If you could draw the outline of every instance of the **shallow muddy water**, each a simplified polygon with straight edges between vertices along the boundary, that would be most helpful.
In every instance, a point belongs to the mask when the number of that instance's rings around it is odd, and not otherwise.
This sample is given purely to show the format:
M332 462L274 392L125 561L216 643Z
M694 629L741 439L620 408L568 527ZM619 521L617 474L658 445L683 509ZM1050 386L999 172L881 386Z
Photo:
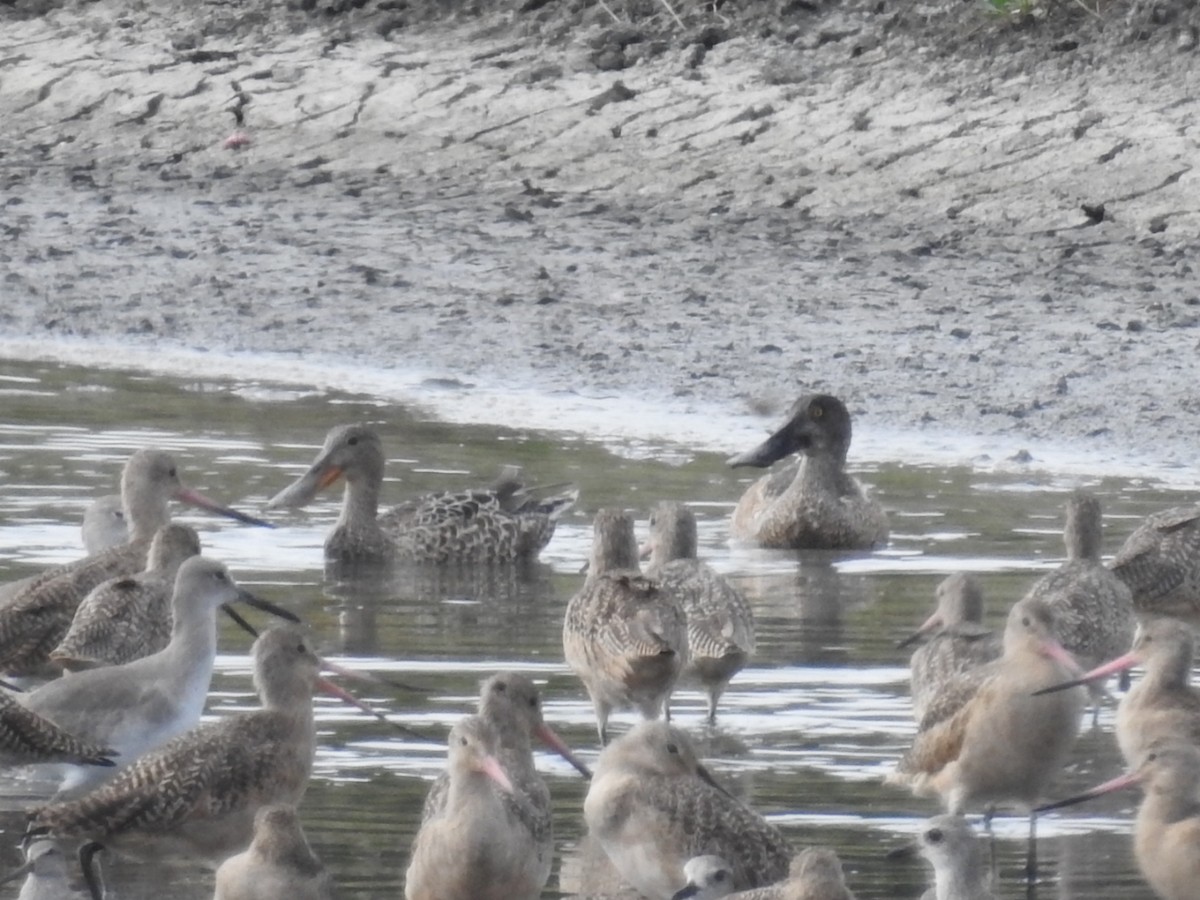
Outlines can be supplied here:
M693 734L715 771L799 843L835 846L859 898L916 898L927 877L919 863L888 863L883 857L937 808L880 782L913 733L907 694L907 654L894 644L930 612L934 587L948 572L967 570L981 575L995 624L1038 574L1062 559L1061 507L1066 491L1085 483L1103 499L1109 553L1147 512L1193 497L1151 477L1103 477L886 463L857 468L891 512L892 538L887 550L867 555L796 554L729 547L726 518L749 476L727 470L720 455L632 441L591 442L579 435L444 424L370 397L226 380L216 364L211 378L183 380L0 361L0 581L79 555L78 517L92 497L115 491L121 465L134 448L154 444L175 452L189 485L252 513L310 462L328 426L363 419L379 423L389 455L385 503L427 490L484 483L505 463L521 464L533 483L574 481L582 495L536 566L479 573L426 571L367 582L326 579L321 548L341 498L333 493L306 510L278 515L276 530L254 529L182 511L179 517L200 529L206 552L227 562L241 583L305 617L325 652L346 663L421 687L421 692L357 691L395 720L431 735L426 743L404 738L356 712L319 699L320 749L302 814L310 840L333 873L340 898L397 897L425 789L444 764L443 739L452 721L473 709L478 680L499 669L522 669L545 683L546 719L590 762L598 754L593 717L583 689L562 661L561 622L566 601L581 584L592 511L612 505L637 509L642 532L649 506L663 497L691 502L700 518L701 554L749 595L757 617L758 655L725 694L716 728L704 726L702 696L686 687L674 697L674 720ZM1150 898L1135 870L1128 835L1136 795L1128 794L1041 821L1039 898ZM540 757L555 800L560 862L547 895L588 886L605 874L582 836L583 781L557 757ZM108 884L122 898L163 897L210 897L211 875L184 862L148 865L108 861ZM225 625L208 715L221 716L252 705L245 635ZM1087 727L1055 796L1116 774L1120 766L1107 707L1096 730ZM1001 897L1023 897L1024 819L1000 816L995 823ZM26 782L9 776L0 787L0 866L15 866L24 810L32 802ZM634 720L619 713L617 729Z

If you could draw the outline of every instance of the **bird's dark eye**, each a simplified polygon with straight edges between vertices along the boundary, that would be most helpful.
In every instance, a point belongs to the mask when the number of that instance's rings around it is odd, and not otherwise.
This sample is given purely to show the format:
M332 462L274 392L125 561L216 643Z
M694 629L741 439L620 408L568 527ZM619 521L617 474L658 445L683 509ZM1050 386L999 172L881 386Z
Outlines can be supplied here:
M177 470L175 467L171 467L168 471L169 477L173 478L177 477Z
M539 705L538 698L532 696L529 700L529 704L530 708L537 709Z
M823 414L823 409L819 404L815 404L810 407L809 412L812 418L816 419L820 418Z
M677 745L674 743L669 743L665 746L669 754L678 754L679 751Z
M1021 622L1024 627L1030 627L1032 621L1027 616L1022 618Z
M943 839L944 836L942 831L936 827L926 832L926 837L929 842L933 844L940 843Z
M353 446L357 445L359 440L357 436L352 436L347 440L348 445Z
M468 741L466 737L460 737L459 740L460 745L465 747L468 743Z
M302 642L296 646L297 653L304 653L307 649L304 643Z
M715 883L719 884L724 882L728 877L728 873L723 870L718 870L714 875L713 879Z
M502 682L497 682L493 684L493 689L498 692L505 692L507 688L506 683Z

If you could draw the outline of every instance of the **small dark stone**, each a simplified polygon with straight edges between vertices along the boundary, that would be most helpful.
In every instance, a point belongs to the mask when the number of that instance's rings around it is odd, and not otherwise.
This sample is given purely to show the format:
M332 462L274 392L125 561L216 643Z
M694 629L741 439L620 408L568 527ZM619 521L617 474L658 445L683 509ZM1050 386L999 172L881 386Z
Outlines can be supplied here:
M970 329L959 327L955 327L949 332L951 336L960 339L967 339L972 333Z
M1093 204L1085 203L1080 207L1091 224L1097 224L1104 221L1105 217L1105 205L1102 203Z
M1126 325L1126 332L1137 333L1145 331L1145 324L1139 320L1130 320Z

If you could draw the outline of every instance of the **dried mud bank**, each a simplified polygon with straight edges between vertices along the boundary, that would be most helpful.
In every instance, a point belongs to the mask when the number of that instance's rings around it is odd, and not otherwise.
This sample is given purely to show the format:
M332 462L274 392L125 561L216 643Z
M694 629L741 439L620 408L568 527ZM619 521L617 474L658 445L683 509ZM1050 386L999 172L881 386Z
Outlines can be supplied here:
M985 17L977 6L818 4L673 5L686 27L626 3L601 5L524 3L423 21L400 3L290 11L246 5L128 3L0 7L0 335L10 353L60 355L42 342L68 336L162 350L160 368L171 369L171 345L420 370L467 384L636 397L691 410L775 411L803 388L829 389L849 398L861 427L968 434L1006 449L1066 442L1083 450L1191 466L1200 414L1200 193L1194 8L1110 3L1103 16L1063 14L1019 28Z

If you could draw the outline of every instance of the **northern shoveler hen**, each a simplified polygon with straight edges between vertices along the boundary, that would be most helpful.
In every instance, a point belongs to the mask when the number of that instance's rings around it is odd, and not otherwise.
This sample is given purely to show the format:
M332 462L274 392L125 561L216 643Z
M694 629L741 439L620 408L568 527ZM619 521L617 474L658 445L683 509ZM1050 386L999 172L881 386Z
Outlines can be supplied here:
M923 729L955 712L958 706L947 708L946 699L962 692L966 682L970 682L970 691L976 689L982 678L980 668L1001 655L1001 643L984 624L984 598L978 581L968 574L956 573L941 581L936 590L937 608L918 630L900 643L901 649L928 634L929 640L913 653L910 663L910 682L914 718Z
M564 618L563 641L566 661L584 683L594 707L601 743L607 743L607 721L613 709L637 708L646 719L658 718L688 660L687 618L678 599L641 574L632 518L619 510L606 509L595 514L593 544L586 583L568 602Z
M735 888L739 890L769 885L787 877L792 850L782 832L717 785L701 763L688 736L679 729L662 722L643 722L602 750L583 808L589 833L598 840L621 877L650 899L669 900L685 885L683 866L690 858L708 853L718 855L730 864Z
M122 473L122 500L129 529L129 541L82 560L54 568L42 574L0 610L0 670L16 675L37 674L47 668L49 654L63 638L82 599L98 585L108 579L132 576L145 570L151 541L160 528L170 523L168 505L172 499L250 524L273 526L221 505L183 485L173 458L163 450L145 449L132 454Z
M23 705L82 738L112 746L120 753L116 763L126 767L141 755L194 726L199 721L208 692L217 648L216 610L240 601L294 621L295 615L256 597L235 584L223 563L200 556L184 561L177 575L173 597L173 624L171 640L163 650L121 665L105 666L49 682L20 698ZM64 792L90 787L111 776L112 772L75 769L65 773Z
M931 818L922 829L914 843L898 852L894 850L889 856L907 855L917 852L930 863L934 872L934 885L921 896L921 900L996 900L990 886L991 878L975 833L968 821L962 816L945 814Z
M717 704L731 678L744 667L755 648L755 630L752 610L745 597L724 578L697 558L697 529L695 515L680 502L661 502L650 516L650 537L642 555L650 554L647 575L680 601L686 614L689 660L683 675L698 678L708 696L708 721L715 722Z
M537 896L548 881L552 867L554 848L550 792L534 764L531 739L536 737L554 750L586 777L592 774L542 718L541 701L537 688L527 676L513 672L501 672L487 679L481 687L479 716L496 732L497 743L494 753L511 783L512 790L500 793L513 846L524 840L529 846L513 856L513 867L521 871L508 871L502 876L505 883L514 886L515 895ZM423 822L442 813L448 801L451 781L449 772L440 775L427 795L422 817Z
M1100 556L1102 537L1101 505L1095 496L1084 490L1076 490L1067 499L1064 535L1068 560L1056 570L1040 578L1026 593L1026 597L1041 600L1053 608L1055 621L1055 634L1066 649L1086 666L1091 667L1125 652L1131 643L1136 625L1132 596L1128 587L1101 563Z
M1121 700L1116 715L1116 734L1119 747L1128 765L1134 766L1151 745L1165 739L1176 738L1200 745L1200 691L1189 683L1194 656L1194 637L1190 627L1176 619L1157 617L1139 625L1131 651L1077 678L1044 692L1101 681L1111 675L1139 665L1144 668L1144 675Z
M1049 695L1033 696L1042 688L1057 685L1076 673L1078 668L1054 635L1054 610L1040 600L1024 599L1013 606L1005 628L1003 657L983 667L987 675L975 693L953 715L918 733L912 746L888 781L907 785L918 795L939 795L948 812L960 814L972 805L1013 802L1030 810L1037 802L1046 784L1062 768L1079 732L1084 693L1079 687Z
M295 806L305 794L314 757L316 737L312 698L314 686L339 696L349 696L318 676L322 663L302 629L287 625L266 630L253 644L254 681L264 708L200 725L140 758L110 781L78 799L44 806L31 813L26 837L76 838L90 841L79 854L94 897L98 897L91 857L100 846L153 853L179 850L213 867L251 844L256 813L264 805L281 803Z
M439 812L424 819L415 839L406 875L405 900L535 900L541 889L530 884L528 876L530 846L528 840L510 827L509 800L502 798L501 792L514 796L514 788L498 760L499 739L494 729L481 717L469 716L460 721L450 732L448 768L449 790Z
M1168 739L1154 744L1145 752L1131 771L1066 800L1048 804L1038 811L1042 812L1074 804L1138 784L1143 787L1144 795L1134 823L1134 851L1141 872L1160 900L1195 900L1200 879L1200 747L1178 739Z
M103 665L118 665L159 651L169 643L172 627L171 600L178 571L183 562L201 553L199 536L191 526L173 523L160 529L151 543L146 571L130 577L111 579L98 586L86 596L77 609L67 633L50 655L51 660L72 672Z
M729 466L764 468L793 453L801 453L801 459L757 480L744 492L733 513L731 528L733 538L770 548L793 549L870 549L886 545L889 531L886 515L878 502L868 496L859 482L846 472L845 465L851 438L851 416L842 401L830 395L803 395L789 410L787 422L757 448L729 459Z
M380 514L378 510L385 458L377 431L365 424L338 426L330 431L314 463L304 475L269 501L268 508L303 507L321 490L344 478L346 483L343 506L338 522L324 544L327 558L348 564L379 564L395 559L410 562L480 562L534 559L551 539L558 519L578 497L575 489L544 499L531 498L509 467L491 488L430 494L410 501Z
M1134 607L1139 613L1171 616L1200 626L1200 504L1169 509L1152 515L1129 536L1111 564L1112 572L1131 589Z
M304 833L295 807L287 804L275 804L261 807L255 815L253 838L249 848L223 862L216 872L214 900L330 900L333 896L329 874L312 850Z

